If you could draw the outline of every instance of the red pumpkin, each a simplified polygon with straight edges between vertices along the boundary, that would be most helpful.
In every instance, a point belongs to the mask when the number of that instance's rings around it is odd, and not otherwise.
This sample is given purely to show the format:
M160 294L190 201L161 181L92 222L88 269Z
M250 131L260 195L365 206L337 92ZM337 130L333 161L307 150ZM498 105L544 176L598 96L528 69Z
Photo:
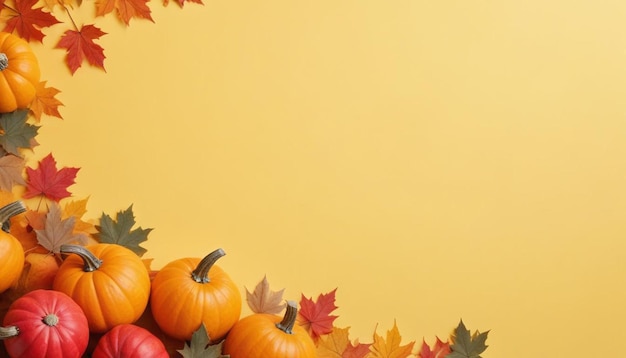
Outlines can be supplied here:
M297 311L297 303L289 300L284 318L269 314L253 314L242 319L233 326L223 343L223 354L228 355L232 358L291 358L295 357L302 358L317 358L315 343L303 327L296 325Z
M121 324L113 328L102 336L99 340L91 356L93 358L144 358L148 357L153 358L169 358L169 355L163 343L148 330L132 324Z
M225 254L222 248L214 251L201 260L197 258L186 258L173 261L164 266L156 275L152 282L150 305L153 316L160 329L171 337L180 340L189 340L196 329L204 323L210 338L215 341L220 340L239 319L242 305L241 294L239 290L227 273L214 263Z
M39 289L30 292L22 296L12 303L4 319L4 327L0 328L0 336L4 341L6 349L10 357L41 357L80 358L86 350L89 339L88 322L82 310L67 294L55 291Z

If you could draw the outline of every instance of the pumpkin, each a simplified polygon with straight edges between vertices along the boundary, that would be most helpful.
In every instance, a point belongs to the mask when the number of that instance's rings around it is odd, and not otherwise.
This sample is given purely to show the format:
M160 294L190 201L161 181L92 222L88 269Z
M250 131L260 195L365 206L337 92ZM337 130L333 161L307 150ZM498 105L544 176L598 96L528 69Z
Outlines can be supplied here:
M40 70L38 62L28 43L19 37L10 33L0 32L0 113L12 112L18 109L24 109L29 107L36 95L36 91L40 78Z
M88 323L82 309L68 296L58 291L38 289L30 292L22 296L12 303L4 319L3 326L0 330L0 336L4 341L7 352L10 357L44 357L81 358L87 347L89 339Z
M147 306L150 293L150 281L148 272L142 260L131 249L115 244L98 243L84 247L79 245L61 245L60 252L68 255L61 264L53 281L53 289L65 293L74 299L85 313L89 324L89 331L96 333L102 333L120 324L133 323L140 317Z
M151 311L156 322L163 332L172 337L181 340L190 340L193 333L203 322L211 340L220 340L239 319L242 305L241 294L238 288L227 273L214 263L226 253L221 249L216 249L201 260L197 258L184 258L175 260L165 265L155 276L152 282L150 305Z
M263 313L253 314L242 319L232 327L223 344L223 354L228 355L232 358L290 358L294 357L303 358L317 358L315 344L307 331L302 327L295 324L297 316L297 303L293 301L288 301L284 317Z
M24 251L20 242L13 236L9 232L9 219L13 216L23 212L27 209L22 202L17 201L0 208L0 222L2 225L2 230L0 230L0 293L4 292L15 283L20 276L24 266Z
M111 329L100 338L97 345L92 353L91 358L114 358L118 357L131 358L143 358L147 357L154 358L169 358L170 356L162 342L149 331L141 327L131 324L121 324Z

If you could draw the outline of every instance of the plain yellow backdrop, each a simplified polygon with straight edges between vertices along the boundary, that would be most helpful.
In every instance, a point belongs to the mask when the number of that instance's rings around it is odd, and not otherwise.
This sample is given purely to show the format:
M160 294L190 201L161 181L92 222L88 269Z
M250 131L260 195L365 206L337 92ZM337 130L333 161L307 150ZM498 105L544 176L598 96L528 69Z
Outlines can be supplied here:
M65 25L49 28L43 45L36 45L44 80L61 91L63 120L44 118L38 139L41 145L29 156L32 162L52 152L60 166L80 167L76 184L70 187L75 199L90 198L87 217L94 218L133 207L138 225L154 229L145 245L157 268L178 257L199 256L221 246L228 254L220 262L245 293L266 275L273 289L285 288L285 298L299 300L337 289L337 327L350 326L351 337L370 343L375 329L383 336L396 322L405 343L446 337L462 318L470 329L490 330L486 357L618 357L626 337L626 220L626 1L370 1L205 1L205 5L186 4L184 9L151 1L155 23L136 19L126 28L112 15L94 20L107 34L97 42L105 48L106 72L85 66L72 77L63 63L64 51L52 49ZM92 4L72 12L77 23L93 23Z

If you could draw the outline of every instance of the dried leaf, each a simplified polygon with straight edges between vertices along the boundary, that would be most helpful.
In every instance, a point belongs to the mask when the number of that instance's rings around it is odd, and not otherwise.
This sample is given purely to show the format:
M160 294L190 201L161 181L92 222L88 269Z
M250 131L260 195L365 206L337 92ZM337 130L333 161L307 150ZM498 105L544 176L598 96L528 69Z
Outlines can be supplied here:
M52 14L42 11L42 8L33 8L38 2L38 0L15 0L12 10L16 13L6 21L6 25L3 31L6 32L10 32L17 31L18 35L27 41L35 41L42 42L44 35L40 29L48 27L58 23L60 23Z
M103 213L100 219L100 225L96 225L97 232L96 237L101 243L111 243L120 245L129 248L140 257L148 251L139 244L147 240L147 236L152 230L151 228L147 229L138 228L132 229L136 222L131 205L127 210L118 212L115 221L108 215Z
M60 253L60 248L62 244L74 243L85 244L87 240L87 236L81 233L77 234L74 233L74 217L70 217L66 219L61 219L61 207L56 203L52 203L51 205L45 221L43 230L36 230L36 233L39 244L51 252L56 253Z
M8 154L0 158L0 190L6 191L10 192L14 185L26 185L25 181L23 177L23 173L25 164L24 160L20 157Z
M39 169L26 168L28 178L26 191L23 195L24 198L31 198L42 195L56 202L64 198L72 195L67 189L70 185L74 184L76 175L80 168L65 167L59 170L56 167L56 162L51 153L39 161Z
M79 67L80 68L85 60L91 65L100 68L104 70L104 61L105 57L103 48L93 41L107 34L93 25L83 25L79 31L67 30L61 38L55 48L67 49L66 63L73 75Z
M259 313L278 314L284 309L286 304L284 303L283 296L284 289L277 291L271 291L266 275L256 286L253 292L251 294L246 287L247 304L254 313Z
M449 343L441 341L437 336L434 346L432 348L423 340L422 346L418 355L419 358L443 358L447 356L451 352Z
M401 344L401 337L395 321L392 329L388 332L385 339L374 332L374 342L370 347L371 353L369 357L374 358L405 358L410 356L414 346L415 342L413 341L403 346Z
M40 121L42 114L44 114L63 119L58 110L58 107L64 105L54 97L61 91L53 87L46 87L46 80L38 83L36 90L36 97L30 106L30 110L36 121Z
M96 16L103 16L117 9L117 14L120 20L121 20L128 26L132 18L142 18L154 22L151 16L151 11L147 4L150 0L96 0Z
M306 329L314 340L315 342L322 335L331 333L333 329L333 322L339 316L330 315L334 310L338 308L335 304L335 294L337 289L334 290L326 294L319 294L317 301L313 301L311 298L306 298L303 294L300 303L301 308L298 312L298 323Z
M28 116L28 110L18 110L13 112L0 114L0 145L9 153L20 157L19 148L32 148L32 144L31 141L37 134L39 127L27 123Z
M462 320L452 334L452 340L453 344L450 346L452 353L446 356L448 358L481 358L480 354L486 350L488 346L485 344L489 331L481 333L477 331L473 334L466 328Z
M371 344L360 344L357 339L353 344L349 338L349 327L343 328L334 327L331 333L320 338L317 348L317 354L318 358L365 358L370 352L369 348Z
M222 355L222 342L214 345L210 345L210 338L203 323L202 323L198 329L193 334L189 344L185 343L184 349L178 351L182 356L184 358L227 358L231 356L227 355Z

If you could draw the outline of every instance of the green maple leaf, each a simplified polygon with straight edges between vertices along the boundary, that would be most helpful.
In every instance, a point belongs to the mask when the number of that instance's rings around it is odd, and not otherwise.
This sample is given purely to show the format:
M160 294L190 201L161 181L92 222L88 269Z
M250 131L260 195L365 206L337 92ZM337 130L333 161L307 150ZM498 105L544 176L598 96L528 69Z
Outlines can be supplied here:
M189 344L186 343L182 350L176 350L185 358L229 358L231 355L222 355L222 342L214 345L210 345L210 339L203 322L198 329L193 334Z
M108 243L117 244L128 248L140 256L146 253L146 249L139 245L146 240L148 235L153 229L144 229L140 227L132 229L136 222L131 205L128 209L118 212L115 221L108 215L103 213L100 219L100 225L96 225L97 232L96 237L102 243Z
M454 331L452 338L453 344L450 346L452 353L446 355L446 358L481 358L480 354L485 351L488 346L485 344L489 331L481 333L477 331L472 335L471 332L467 330L462 320Z
M0 145L9 153L20 156L19 149L17 148L31 148L33 139L37 134L39 127L26 123L27 119L28 109L24 110L18 110L13 112L0 114L0 125L1 129L0 136Z

